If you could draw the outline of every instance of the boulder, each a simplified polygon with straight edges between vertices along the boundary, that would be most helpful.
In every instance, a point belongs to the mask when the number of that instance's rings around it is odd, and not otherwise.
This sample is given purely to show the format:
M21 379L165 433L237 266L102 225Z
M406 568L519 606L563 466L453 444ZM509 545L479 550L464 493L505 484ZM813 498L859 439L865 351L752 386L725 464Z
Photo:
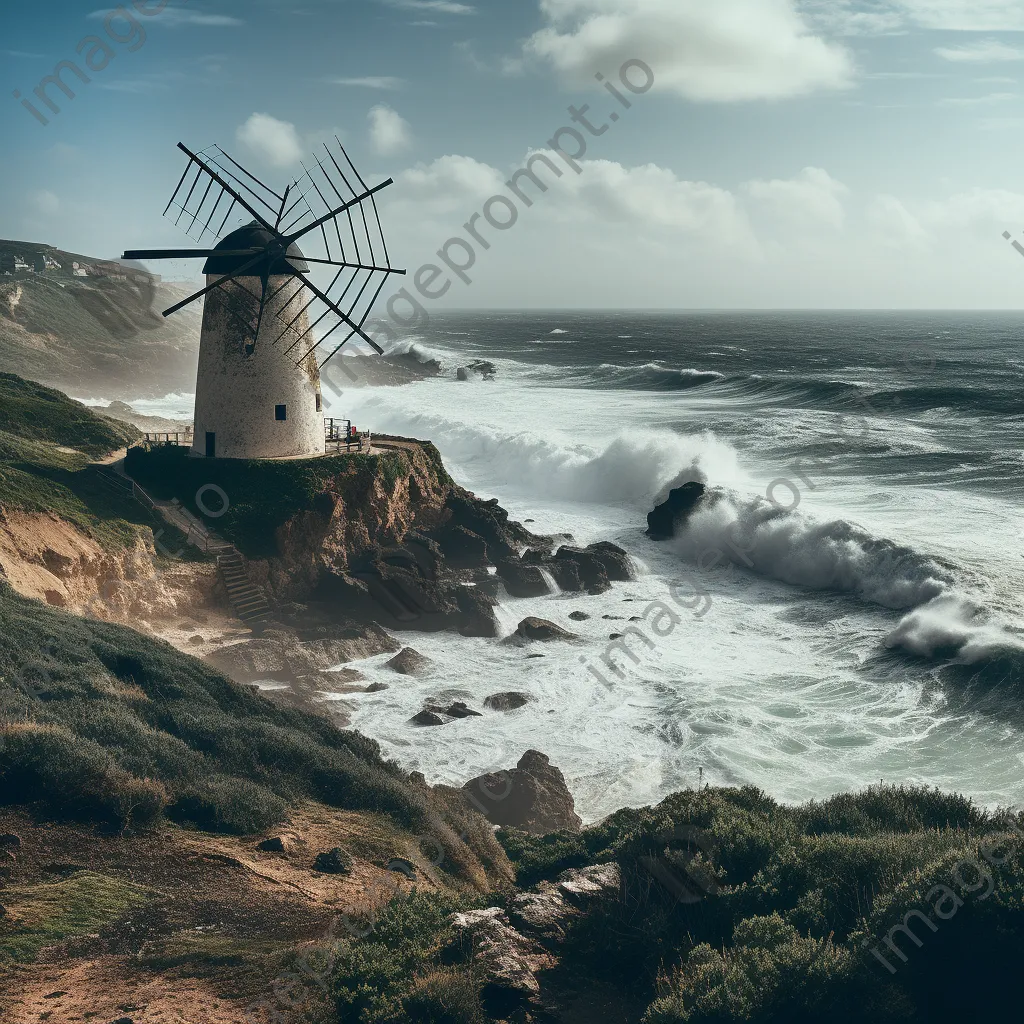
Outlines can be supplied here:
M314 869L323 873L336 874L350 874L353 864L352 857L339 846L329 851L318 854L314 862Z
M525 563L517 559L502 559L497 564L497 572L510 596L524 598L544 596L550 593L550 588L539 566Z
M559 830L579 831L582 823L574 808L574 802L560 770L551 764L547 756L531 749L523 755L515 769L481 776L466 783L463 789L471 803L494 824L518 828L536 835L543 835Z
M562 872L556 883L543 882L529 891L517 894L509 904L508 914L515 927L527 935L549 944L564 941L569 924L593 907L594 903L603 899L618 899L620 891L620 870L615 862Z
M569 619L571 620L580 622L589 620L591 616L585 612L579 611L570 612Z
M257 849L266 852L284 853L287 852L288 844L284 837L272 837L263 841L258 844Z
M386 667L399 674L410 676L422 675L430 666L430 660L411 647L405 647L394 657L385 663Z
M567 593L577 593L586 589L582 580L579 566L575 562L564 560L552 560L546 565L560 590Z
M382 682L375 682L365 688L364 693L375 693L385 691L389 689L389 684Z
M457 380L461 382L469 381L470 377L470 370L466 367L459 367L456 372Z
M472 717L482 717L481 713L471 709L464 702L456 702L446 709L445 714L452 718L461 719Z
M482 537L463 526L452 526L439 535L438 540L448 562L455 568L476 568L489 564L489 554L486 541Z
M485 699L484 706L492 710L503 712L516 710L524 706L532 700L531 696L518 692L507 692L491 695Z
M612 543L603 541L588 545L584 550L598 560L603 567L608 579L613 582L628 582L635 578L629 555L625 550Z
M451 918L455 933L455 944L471 952L472 969L483 983L481 998L488 1018L506 1018L522 1010L524 1004L536 1002L541 991L535 972L551 964L541 948L513 928L506 913L499 907L454 914Z
M557 640L568 640L577 639L576 635L547 620L534 617L527 617L519 623L514 635L519 638L529 641L540 641L545 642Z
M647 517L648 523L647 536L656 541L664 541L674 537L678 526L690 516L702 500L706 492L705 484L692 482L670 491L667 500L655 508Z
M605 557L603 553L570 546L563 546L556 552L554 557L556 562L566 562L575 565L583 588L592 594L600 594L609 591L611 585L605 565Z
M446 724L445 719L436 711L426 709L414 715L410 720L410 723L420 727L434 727Z

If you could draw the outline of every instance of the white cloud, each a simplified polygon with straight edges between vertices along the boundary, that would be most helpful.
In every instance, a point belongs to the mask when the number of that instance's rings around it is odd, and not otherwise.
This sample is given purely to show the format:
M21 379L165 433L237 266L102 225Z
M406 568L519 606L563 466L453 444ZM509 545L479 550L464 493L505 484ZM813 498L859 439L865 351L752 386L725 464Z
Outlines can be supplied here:
M380 104L371 109L368 115L370 123L370 140L373 151L379 155L393 155L409 147L412 142L411 126L398 113L386 105Z
M948 61L959 62L994 63L1019 61L1024 60L1024 49L1007 45L994 39L989 39L974 43L955 47L939 48L935 50L936 54Z
M236 138L267 163L275 167L286 167L299 163L304 153L294 124L279 120L265 113L254 113L236 130Z
M743 189L748 197L778 217L788 221L816 226L822 224L836 228L842 228L846 219L844 200L850 192L847 186L833 178L824 169L809 167L804 169L797 178L785 180L755 180L744 184Z
M59 212L61 205L59 198L52 192L47 190L40 190L30 193L29 197L32 208L37 212L45 216L51 216L55 215Z
M390 6L422 13L433 13L463 15L471 15L476 13L476 7L451 0L383 0Z
M952 31L1024 31L1024 4L1019 0L892 0L892 7L905 15L910 22L921 28Z
M992 93L977 97L954 97L946 98L940 101L941 105L961 107L979 106L994 103L1004 102L1020 98L1016 93L1001 92L999 93Z
M404 85L404 80L397 77L385 76L348 77L335 77L325 79L326 83L344 86L361 87L382 90L398 90Z
M887 247L898 249L925 250L930 246L930 235L917 217L907 209L903 202L894 196L883 194L875 197L869 202L866 213L867 221L877 240Z
M541 0L541 9L549 24L526 41L526 53L549 63L572 85L593 84L596 71L611 75L627 59L642 59L654 70L656 86L695 101L733 101L786 98L851 85L855 66L847 50L814 34L791 0L545 0Z
M193 25L208 27L234 27L244 25L243 21L237 18L225 15L204 13L197 11L190 11L177 7L166 7L148 17L157 17L166 26ZM91 12L88 17L95 20L107 19L113 9L104 9Z

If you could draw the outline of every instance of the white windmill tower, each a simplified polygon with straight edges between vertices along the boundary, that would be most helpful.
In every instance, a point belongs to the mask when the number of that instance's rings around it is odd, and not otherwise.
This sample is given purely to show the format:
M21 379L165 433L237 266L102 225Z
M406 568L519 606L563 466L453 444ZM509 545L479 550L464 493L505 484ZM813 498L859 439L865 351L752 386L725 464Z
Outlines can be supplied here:
M374 194L393 183L391 178L371 190L356 170L338 139L337 153L325 143L326 162L317 154L314 168L279 195L215 146L197 155L178 143L190 160L165 212L177 210L176 224L187 218L186 234L201 244L206 237L220 238L237 208L253 220L226 235L213 249L126 251L123 258L139 260L205 257L206 287L163 312L165 317L205 295L196 396L193 455L214 458L257 459L314 457L326 450L319 369L356 335L379 352L383 351L362 328L390 275L406 273L391 267ZM309 279L310 265L336 268L332 280L322 290ZM324 345L335 334L337 344Z

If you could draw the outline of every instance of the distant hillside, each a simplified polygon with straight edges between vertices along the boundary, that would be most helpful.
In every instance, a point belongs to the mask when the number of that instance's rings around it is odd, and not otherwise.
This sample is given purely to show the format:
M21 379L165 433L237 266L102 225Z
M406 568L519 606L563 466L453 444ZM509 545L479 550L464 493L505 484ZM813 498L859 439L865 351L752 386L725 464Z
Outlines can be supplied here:
M165 320L160 312L187 294L182 287L164 283L138 266L86 257L39 243L0 240L0 369L43 382L78 396L126 400L194 390L202 309L201 301Z
M0 373L0 433L36 442L44 442L76 449L91 455L100 456L124 446L138 438L140 432L122 422L99 415L58 391L8 373Z

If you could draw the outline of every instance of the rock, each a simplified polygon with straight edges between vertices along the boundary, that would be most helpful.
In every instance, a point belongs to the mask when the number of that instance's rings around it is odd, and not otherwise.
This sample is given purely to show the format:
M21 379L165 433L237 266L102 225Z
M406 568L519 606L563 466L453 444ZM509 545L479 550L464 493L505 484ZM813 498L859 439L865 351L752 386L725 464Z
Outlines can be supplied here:
M410 718L410 723L420 727L430 727L441 726L447 723L438 713L428 710L424 710Z
M283 837L272 837L263 841L258 844L257 849L265 852L286 853L288 845Z
M383 682L376 682L365 688L364 693L375 693L384 691L390 688L388 684Z
M470 377L470 370L466 367L459 367L456 372L457 380L462 382L469 381Z
M464 702L455 702L444 713L452 718L461 719L472 717L482 717L481 713L470 709Z
M677 527L687 519L697 507L706 493L705 484L692 482L670 491L667 500L652 511L647 517L648 523L647 536L656 541L670 540L675 535Z
M523 756L515 769L482 776L465 783L463 789L472 804L495 825L516 827L538 836L561 830L579 831L582 823L574 808L574 802L560 770L551 765L546 755L530 749Z
M462 587L457 594L457 603L460 617L458 631L462 636L476 638L493 638L499 635L498 625L494 610L498 602L495 598L475 587Z
M484 706L492 710L503 712L516 710L524 706L533 699L529 695L518 692L507 692L491 695L485 699Z
M453 526L443 532L438 539L446 558L451 565L457 568L477 568L489 564L490 559L486 541L482 537L463 526Z
M385 630L373 623L356 628L335 629L335 635L302 641L292 632L270 631L259 638L246 640L217 650L205 656L204 661L237 682L246 684L266 680L295 683L344 663L398 650L399 646Z
M616 862L562 872L557 883L543 882L530 891L517 894L509 904L508 914L515 926L526 934L547 942L559 943L564 939L569 925L598 900L619 898L620 888L620 872Z
M583 588L592 594L600 594L609 591L611 585L605 565L606 558L603 553L570 546L563 546L556 552L554 557L556 562L568 562L575 565Z
M350 855L339 846L327 852L318 854L314 862L314 869L323 873L336 874L350 874L353 865L353 861Z
M620 871L618 863L612 862L579 869L570 869L561 874L557 883L557 888L566 898L579 907L585 908L595 900L618 894L620 889Z
M624 634L620 633L614 633L609 635L609 638L612 642L623 638Z
M527 1003L538 1000L540 988L535 972L550 963L536 945L512 927L506 913L499 907L453 914L451 919L456 933L456 943L472 952L472 965L474 972L484 982L481 996L488 1018L508 1018Z
M404 858L393 858L386 863L386 870L393 871L404 875L411 880L415 880L416 876L416 872L415 867L412 862Z
M0 835L0 848L20 848L22 845L22 841L18 835L13 833L9 833Z
M539 566L524 563L517 559L502 559L497 564L497 572L510 596L524 598L544 596L550 593L550 588Z
M536 890L517 894L509 904L508 915L518 929L543 941L558 943L564 940L568 926L572 920L581 916L579 911L568 902L552 883L542 883Z
M405 647L393 658L386 662L385 666L398 674L413 676L421 675L430 665L430 660L411 647Z
M514 635L528 641L539 641L546 642L556 640L566 640L577 639L576 635L569 632L549 621L534 617L528 617L520 622Z
M579 567L575 562L564 560L552 560L546 565L560 590L567 593L576 593L586 589L582 580Z
M628 554L625 550L609 542L599 542L588 545L584 550L598 560L603 567L608 579L613 582L627 582L634 579L633 567Z
M580 622L589 620L591 616L585 612L579 611L570 612L569 619L571 620Z
M194 635L190 637L188 642L192 645L202 645L206 642L204 638L200 635Z

